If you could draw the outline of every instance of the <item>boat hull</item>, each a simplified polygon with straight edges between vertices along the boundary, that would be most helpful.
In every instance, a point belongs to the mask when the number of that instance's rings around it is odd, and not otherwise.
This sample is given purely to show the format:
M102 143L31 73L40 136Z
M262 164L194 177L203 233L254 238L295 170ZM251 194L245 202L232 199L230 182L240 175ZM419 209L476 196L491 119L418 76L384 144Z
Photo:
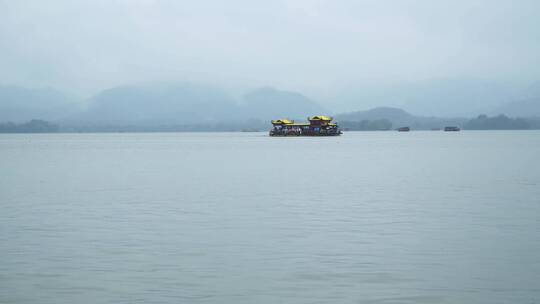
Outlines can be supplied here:
M343 133L341 132L333 134L275 134L271 132L270 131L269 136L276 137L312 137L331 136L339 136Z

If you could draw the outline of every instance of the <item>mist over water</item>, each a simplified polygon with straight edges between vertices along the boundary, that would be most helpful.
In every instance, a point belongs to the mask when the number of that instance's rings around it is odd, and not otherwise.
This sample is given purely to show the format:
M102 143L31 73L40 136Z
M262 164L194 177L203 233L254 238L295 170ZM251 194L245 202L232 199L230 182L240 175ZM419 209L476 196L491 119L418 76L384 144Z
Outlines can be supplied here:
M337 138L269 138L263 133L73 134L27 135L0 135L0 299L2 303L272 303L280 302L299 303L535 303L540 300L539 225L540 169L540 133L536 131L452 132L348 132Z
M111 88L150 82L187 82L208 84L226 88L234 94L240 95L260 87L269 86L302 93L334 112L362 110L378 106L398 106L419 115L477 115L505 102L523 98L522 90L540 80L538 65L540 61L540 22L537 15L540 5L536 0L522 0L518 3L502 0L411 1L338 0L334 1L280 0L269 2L238 0L224 2L207 0L195 1L132 1L116 0L83 2L62 0L31 1L0 1L0 85L14 85L32 88L56 88L85 100Z

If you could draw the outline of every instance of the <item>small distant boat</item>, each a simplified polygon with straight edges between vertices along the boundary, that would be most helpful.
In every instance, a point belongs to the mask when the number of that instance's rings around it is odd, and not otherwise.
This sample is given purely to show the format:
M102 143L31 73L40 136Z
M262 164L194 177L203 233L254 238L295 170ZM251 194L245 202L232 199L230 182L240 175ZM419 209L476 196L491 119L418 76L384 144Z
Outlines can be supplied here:
M461 131L460 130L460 128L456 126L446 126L444 129L444 131L449 132Z
M410 131L410 127L406 126L408 127L401 127L396 130L399 132L408 132Z

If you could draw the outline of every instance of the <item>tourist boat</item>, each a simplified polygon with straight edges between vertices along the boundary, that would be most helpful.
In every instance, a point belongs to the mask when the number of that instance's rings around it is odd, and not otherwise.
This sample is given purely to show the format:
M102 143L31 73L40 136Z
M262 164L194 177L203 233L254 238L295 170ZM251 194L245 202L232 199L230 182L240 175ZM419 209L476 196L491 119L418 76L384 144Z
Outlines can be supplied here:
M269 133L270 136L338 136L342 134L342 132L337 124L330 121L334 120L330 117L324 116L314 116L308 118L308 122L296 123L292 120L284 119L272 120L272 124L273 126Z
M401 127L397 129L397 131L402 132L408 132L410 131L410 127L406 126L408 127Z
M444 131L460 131L460 128L456 126L446 126L444 129Z

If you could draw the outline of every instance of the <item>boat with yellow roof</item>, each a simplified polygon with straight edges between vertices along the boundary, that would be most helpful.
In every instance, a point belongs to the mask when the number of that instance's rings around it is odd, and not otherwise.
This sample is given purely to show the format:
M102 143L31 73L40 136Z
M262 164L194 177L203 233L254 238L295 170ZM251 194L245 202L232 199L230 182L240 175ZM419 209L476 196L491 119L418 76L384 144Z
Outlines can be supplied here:
M272 120L271 122L273 126L269 133L270 136L338 136L342 134L342 132L337 124L332 122L333 118L326 116L319 115L319 116L308 117L308 122L297 123L292 120L286 119L282 119Z

